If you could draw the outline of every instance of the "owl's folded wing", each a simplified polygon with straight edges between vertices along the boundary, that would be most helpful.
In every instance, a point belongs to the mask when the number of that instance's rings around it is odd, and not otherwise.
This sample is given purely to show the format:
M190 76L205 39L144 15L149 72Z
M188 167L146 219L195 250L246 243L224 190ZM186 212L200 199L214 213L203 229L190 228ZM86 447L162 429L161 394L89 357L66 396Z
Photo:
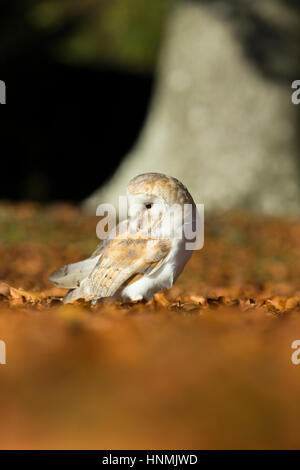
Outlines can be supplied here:
M110 241L113 237L113 233L108 235L108 237L101 241L97 248L90 257L82 261L66 265L53 272L48 278L52 282L58 287L65 288L75 288L79 286L81 281L89 276L89 275L93 270L101 257L105 247ZM126 221L119 223L118 230L119 233L123 233L123 232L127 226Z
M117 238L110 240L103 250L102 254L95 267L88 277L82 283L78 288L71 291L65 296L64 302L72 302L79 298L84 298L88 300L98 298L114 296L121 287L127 285L137 274L150 273L165 261L171 247L171 241L167 239L157 239Z

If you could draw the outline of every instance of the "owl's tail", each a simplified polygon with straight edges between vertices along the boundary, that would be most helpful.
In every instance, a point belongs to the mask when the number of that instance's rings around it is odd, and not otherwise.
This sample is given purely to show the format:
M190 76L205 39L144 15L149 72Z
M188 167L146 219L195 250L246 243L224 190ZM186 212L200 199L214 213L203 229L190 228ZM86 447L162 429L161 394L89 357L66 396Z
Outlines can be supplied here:
M100 257L99 254L98 256L84 260L83 261L67 265L64 266L51 274L48 279L52 282L58 287L75 289L79 285L81 281L89 275L96 265Z
M65 303L72 303L77 300L81 298L85 298L85 296L79 286L78 288L70 289L66 295L64 296L63 301Z

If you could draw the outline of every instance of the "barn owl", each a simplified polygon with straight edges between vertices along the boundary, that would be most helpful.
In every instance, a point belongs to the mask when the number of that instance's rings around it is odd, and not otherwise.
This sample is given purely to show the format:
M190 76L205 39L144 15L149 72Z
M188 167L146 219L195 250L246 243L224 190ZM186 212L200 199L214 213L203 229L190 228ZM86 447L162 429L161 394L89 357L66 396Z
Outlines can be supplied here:
M116 231L101 242L95 252L86 260L65 266L51 274L49 278L56 286L70 289L64 298L64 303L71 303L77 299L82 298L93 303L102 298L109 297L122 301L150 300L157 291L166 288L171 288L192 254L192 250L187 248L184 227L195 222L197 214L197 208L191 196L185 186L175 178L157 173L145 173L137 176L130 181L127 187L128 219L119 224Z

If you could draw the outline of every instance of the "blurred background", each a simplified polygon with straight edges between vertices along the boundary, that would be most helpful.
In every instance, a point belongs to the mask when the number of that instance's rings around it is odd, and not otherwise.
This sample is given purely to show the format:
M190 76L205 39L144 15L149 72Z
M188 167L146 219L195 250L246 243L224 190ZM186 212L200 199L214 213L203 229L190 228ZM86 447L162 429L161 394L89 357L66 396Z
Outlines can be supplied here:
M7 86L7 107L1 111L1 153L2 171L8 176L2 181L0 197L4 199L46 201L63 199L73 201L80 201L96 188L116 169L118 164L133 144L144 122L153 86L155 66L164 24L171 0L154 0L151 5L145 0L55 0L43 1L39 0L13 1L5 0L1 3L0 26L0 73Z
M7 105L1 108L0 262L0 339L7 344L7 365L0 365L0 448L47 448L264 449L299 448L300 367L291 363L292 342L300 338L300 107L291 103L292 81L300 78L300 2L296 0L0 0L0 79L7 83ZM149 304L61 304L64 291L51 285L47 276L60 266L88 257L97 246L95 207L102 202L115 202L133 176L146 171L160 171L179 178L188 187L196 202L205 204L205 242L203 250L195 252L174 287Z
M1 152L3 173L8 176L2 180L0 195L2 199L46 201L61 200L80 202L94 192L95 196L86 200L84 207L94 214L95 204L104 198L113 203L117 194L123 194L128 180L137 173L150 170L166 172L178 177L188 186L197 202L204 202L207 209L242 207L266 213L298 213L300 197L299 172L299 107L291 104L291 83L300 75L299 2L295 0L254 1L154 0L150 4L145 0L42 0L15 1L3 0L1 4L0 35L0 64L1 78L7 85L7 105L1 116Z

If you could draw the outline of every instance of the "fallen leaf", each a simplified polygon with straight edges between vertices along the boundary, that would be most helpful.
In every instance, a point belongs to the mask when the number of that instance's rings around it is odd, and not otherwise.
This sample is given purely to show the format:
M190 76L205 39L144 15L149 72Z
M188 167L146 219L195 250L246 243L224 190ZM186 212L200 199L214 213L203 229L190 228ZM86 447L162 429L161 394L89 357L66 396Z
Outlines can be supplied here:
M27 302L32 303L36 303L40 302L45 299L45 295L42 293L35 293L26 291L22 289L16 289L12 287L10 287L10 295L13 299L17 301L21 301L21 303Z
M163 293L156 293L154 296L156 302L160 305L166 307L170 306L173 303L169 301Z
M296 297L292 297L288 299L287 299L285 307L287 309L293 309L300 305L300 299Z
M10 294L10 287L7 283L3 282L0 282L0 294L4 296L9 296Z

